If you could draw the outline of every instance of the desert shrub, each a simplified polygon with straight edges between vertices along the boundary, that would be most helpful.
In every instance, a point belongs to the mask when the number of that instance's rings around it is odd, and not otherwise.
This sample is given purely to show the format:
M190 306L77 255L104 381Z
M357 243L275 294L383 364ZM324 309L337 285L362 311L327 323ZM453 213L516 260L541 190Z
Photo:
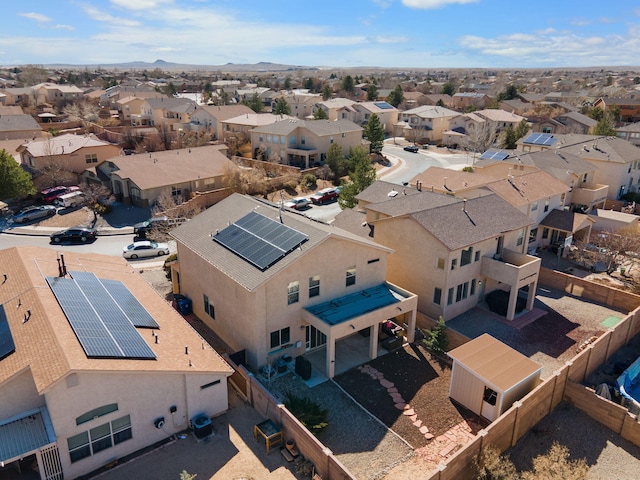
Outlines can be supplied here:
M317 179L315 175L311 174L308 173L303 176L301 184L306 189L315 189L317 184Z
M428 329L423 332L425 337L423 341L427 349L437 354L443 354L447 352L448 346L448 338L446 332L446 324L442 316L440 316L435 327Z
M171 266L170 268L169 264L174 261L177 260L177 254L170 254L165 260L163 266L163 270L165 271L165 275L168 280L171 280Z
M300 396L288 391L285 394L285 407L310 431L315 435L319 434L322 430L328 426L328 409L322 409L320 405L316 402L307 397Z
M92 209L97 214L101 215L105 215L111 213L112 209L112 206L107 204L107 205L96 202L93 206Z
M290 180L283 183L283 188L289 193L294 193L296 192L297 184L295 181L292 181Z
M469 166L465 166L462 170L464 172L466 172L473 173L474 171L473 167Z

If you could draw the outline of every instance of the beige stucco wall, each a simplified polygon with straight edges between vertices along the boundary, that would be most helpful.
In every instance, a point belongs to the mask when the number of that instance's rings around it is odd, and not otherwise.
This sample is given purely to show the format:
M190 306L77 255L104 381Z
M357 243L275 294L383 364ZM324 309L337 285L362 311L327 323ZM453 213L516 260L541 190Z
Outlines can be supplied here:
M27 369L13 378L4 383L0 391L0 420L9 418L20 413L35 409L45 405L45 398L39 395L32 377L31 371Z
M251 292L205 262L178 242L178 256L180 264L181 292L193 300L194 313L225 340L234 350L247 349L247 362L254 368L266 365L270 346L270 333L290 326L290 343L294 345L300 340L301 347L293 347L281 352L294 356L304 353L306 332L300 328L302 324L302 310L305 306L317 304L385 282L387 251L350 241L330 238L309 251L297 261L273 277L262 286ZM288 305L287 288L290 282L299 281L299 302ZM320 274L320 295L309 300L309 278ZM356 265L356 285L346 287L346 269ZM215 321L204 312L203 293L215 306ZM378 259L372 263L367 262Z
M54 385L46 394L47 405L58 440L61 461L66 478L74 478L97 469L115 458L119 458L159 441L189 427L188 422L195 414L202 413L212 416L224 412L228 407L226 376L211 374L191 374L147 372L130 373L121 371L116 373L99 373L77 372L77 385L68 387L65 378ZM126 415L130 415L133 438L71 464L69 456L67 438ZM93 409L111 403L118 403L118 410L77 426L75 418ZM156 429L154 419L164 416L165 422L163 429ZM204 389L199 387L219 379L221 383ZM177 406L176 414L169 413L169 406Z
M584 159L594 164L597 168L594 175L594 183L607 185L609 186L607 198L614 200L618 199L621 185L625 187L624 193L629 192L629 182L631 178L636 185L640 177L640 172L636 169L631 168L634 161L640 159L640 149L639 151L638 158L630 159L626 164L595 160L584 156Z
M86 168L95 166L105 160L116 157L120 154L120 147L116 145L106 145L101 146L81 148L69 154L59 155L52 155L41 157L32 157L26 152L22 152L23 163L37 169L41 169L51 164L57 165L64 169L78 174L83 172ZM86 163L86 155L96 154L97 158L97 163Z

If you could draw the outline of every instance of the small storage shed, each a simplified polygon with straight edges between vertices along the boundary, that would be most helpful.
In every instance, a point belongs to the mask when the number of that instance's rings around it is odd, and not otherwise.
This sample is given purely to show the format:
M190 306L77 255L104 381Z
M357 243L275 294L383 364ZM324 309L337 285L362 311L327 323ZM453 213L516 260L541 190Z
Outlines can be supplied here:
M520 399L539 384L542 367L525 356L488 334L484 334L447 353L453 359L449 397L479 415L491 421L496 419L516 401Z

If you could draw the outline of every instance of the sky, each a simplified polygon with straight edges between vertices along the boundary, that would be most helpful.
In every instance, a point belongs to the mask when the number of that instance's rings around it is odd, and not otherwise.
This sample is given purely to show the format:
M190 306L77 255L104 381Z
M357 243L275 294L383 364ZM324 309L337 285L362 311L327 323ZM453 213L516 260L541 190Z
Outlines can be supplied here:
M19 0L3 5L0 35L0 65L48 64L105 65L138 61L153 62L159 59L180 64L215 65L269 62L300 66L418 68L518 68L628 66L640 66L640 5L628 0L540 0L533 2L512 0L70 0Z

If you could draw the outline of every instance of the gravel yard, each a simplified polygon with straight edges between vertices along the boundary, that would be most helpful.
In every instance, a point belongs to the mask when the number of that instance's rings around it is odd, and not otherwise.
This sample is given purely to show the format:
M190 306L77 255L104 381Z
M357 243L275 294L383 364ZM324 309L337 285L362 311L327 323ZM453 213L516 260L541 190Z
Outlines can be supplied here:
M568 447L572 459L585 458L590 469L586 479L593 480L628 480L638 478L640 470L640 448L623 439L576 408L564 402L559 405L536 426L521 438L517 445L506 452L519 470L531 470L531 459L538 455L547 453L554 440Z

